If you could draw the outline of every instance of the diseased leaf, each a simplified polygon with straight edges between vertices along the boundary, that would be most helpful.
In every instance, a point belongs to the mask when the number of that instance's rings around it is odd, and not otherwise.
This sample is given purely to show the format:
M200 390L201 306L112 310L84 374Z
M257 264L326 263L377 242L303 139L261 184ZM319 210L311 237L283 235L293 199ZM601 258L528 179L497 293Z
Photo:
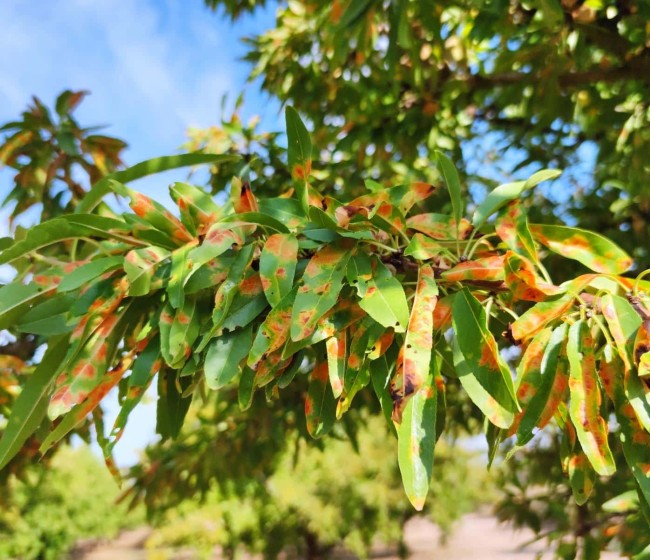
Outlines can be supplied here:
M504 279L504 257L500 255L464 261L456 265L452 268L441 273L441 278L447 282L476 282L481 283L485 282L492 283L501 283Z
M226 279L219 287L215 295L215 305L212 317L213 319L214 329L220 329L229 314L231 305L237 293L238 287L251 263L253 258L254 245L245 245L237 253L229 271Z
M157 247L149 247L131 250L127 253L123 260L123 265L129 284L129 295L134 297L146 295L150 293L156 268L166 259L170 256L170 252L165 249Z
M285 116L288 141L288 165L289 171L293 179L296 180L296 191L298 200L305 216L309 216L309 193L308 184L311 173L312 161L311 157L312 153L312 145L309 133L297 112L293 107L287 105Z
M436 373L434 369L433 374L428 376L421 388L408 401L402 415L402 420L398 430L398 461L402 479L407 496L414 508L419 512L423 509L431 480L434 460L434 450L437 437L436 425L437 411L437 400L435 378Z
M344 247L332 245L328 245L315 254L310 260L303 275L303 283L298 290L292 312L290 333L293 340L298 341L304 339L313 332L318 321L336 303L342 286L350 251Z
M417 286L404 343L400 350L397 361L396 374L391 384L391 395L394 401L393 420L397 423L401 423L402 413L407 402L421 387L429 375L431 355L433 344L433 313L437 300L438 290L434 277L434 273L431 265L422 265L419 270Z
M514 200L507 205L501 212L495 223L495 229L497 234L510 250L534 263L539 268L540 262L536 246L529 228L526 215L519 200Z
M159 338L155 338L149 341L145 349L141 351L133 363L132 372L128 380L128 385L125 397L121 404L120 410L105 445L104 452L105 456L110 454L117 443L121 438L129 416L132 411L141 401L150 384L162 365Z
M628 270L634 261L617 245L609 239L599 234L582 229L563 226L531 224L530 230L535 239L553 251L565 257L576 260L595 272L616 274L620 274Z
M196 243L188 243L171 252L171 269L167 287L168 300L173 308L178 309L183 307L185 299L184 287L191 272L193 264L190 258L190 253Z
M565 395L568 384L569 369L566 354L566 341L568 326L564 323L554 329L547 328L540 331L530 343L520 365L519 381L516 394L523 410L517 416L513 425L516 430L517 438L517 445L522 446L532 439L535 427L541 429L551 420L560 402L564 400Z
M12 407L12 411L0 439L0 469L4 468L19 451L27 440L37 429L46 416L52 384L62 362L65 358L68 346L67 337L55 337L49 341L48 348L39 364L29 378Z
M557 299L538 303L528 310L510 325L510 330L513 340L517 342L522 342L532 337L547 325L556 320L562 317L573 307L575 299L572 294L567 294Z
M164 361L172 368L179 369L191 355L192 347L199 333L198 311L194 300L187 299L181 309L175 310L167 303L160 314L159 324L161 340L161 351Z
M485 311L481 305L468 289L465 288L454 296L452 307L452 321L455 334L454 339L454 362L461 381L475 403L494 424L504 429L508 428L518 407L510 372L499 352L495 339L487 327L487 319ZM476 383L480 385L482 390L477 390ZM475 400L472 391L479 400Z
M269 303L273 308L292 290L297 261L298 249L298 242L295 236L288 234L274 234L267 239L260 257L260 274L265 295Z
M513 300L519 300L539 302L545 300L550 296L557 295L565 291L561 288L548 283L542 280L537 276L531 263L526 259L519 256L511 251L508 251L505 256L505 281L512 294Z
M608 443L608 431L606 421L600 415L601 397L597 379L596 361L594 351L594 341L586 321L578 320L570 327L568 336L567 353L570 369L569 387L570 391L570 415L583 451L596 472L601 475L606 476L613 474L616 468Z
M222 211L219 207L206 192L192 185L180 182L175 182L169 187L170 195L178 207L184 224L193 235L204 232L222 216Z
M469 237L473 228L467 219L462 218L459 224L453 217L444 214L428 213L424 214L418 214L408 218L406 223L407 227L420 232L435 240L446 241L455 240L457 235L459 239L464 240Z
M63 277L56 290L60 293L72 291L82 287L91 282L103 274L117 269L121 267L124 260L122 256L112 256L93 260L78 267L70 273Z
M326 348L328 373L333 395L336 398L340 397L343 390L344 384L347 356L347 335L345 330L335 333L331 338L327 339L325 344Z
M581 451L577 451L570 455L568 467L570 484L573 494L575 500L578 505L583 505L587 501L593 490L596 478L595 474L585 453Z

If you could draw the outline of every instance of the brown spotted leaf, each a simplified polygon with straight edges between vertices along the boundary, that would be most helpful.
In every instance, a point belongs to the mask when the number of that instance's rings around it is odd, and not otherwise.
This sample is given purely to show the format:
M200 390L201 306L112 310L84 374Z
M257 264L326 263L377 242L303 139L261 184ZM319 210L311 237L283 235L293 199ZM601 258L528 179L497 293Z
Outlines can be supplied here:
M429 375L430 362L433 343L433 313L437 301L438 289L434 277L434 273L431 265L422 265L419 270L418 281L405 339L404 346L400 349L395 376L391 382L391 395L394 401L393 420L397 423L401 423L402 413L410 397L417 392Z
M298 254L298 241L294 235L278 233L270 236L265 243L260 259L259 268L262 284L267 300L272 307L276 306L292 289Z
M616 468L612 454L608 444L608 432L606 420L600 416L601 397L597 377L596 360L594 350L594 341L586 321L578 320L570 327L568 337L567 352L570 368L569 388L570 392L570 415L582 448L596 472L604 476L613 474Z

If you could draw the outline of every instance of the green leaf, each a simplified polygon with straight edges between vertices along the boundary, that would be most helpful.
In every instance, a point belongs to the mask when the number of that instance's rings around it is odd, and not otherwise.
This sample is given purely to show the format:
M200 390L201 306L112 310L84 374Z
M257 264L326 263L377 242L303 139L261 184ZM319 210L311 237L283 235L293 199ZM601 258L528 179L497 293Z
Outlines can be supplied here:
M409 317L409 310L404 290L398 279L393 276L391 272L377 257L373 257L372 262L374 268L371 278L365 282L365 274L358 276L357 288L360 294L364 293L358 305L376 321L385 327L393 328L397 332L405 332ZM361 260L361 266L365 266Z
M176 309L180 308L184 305L185 297L184 286L191 272L192 262L190 258L190 253L193 248L193 244L189 243L173 251L171 255L171 270L167 286L168 302Z
M454 296L452 307L452 320L454 332L454 363L461 382L472 400L484 413L493 424L505 429L512 423L514 412L519 411L510 371L500 354L494 337L487 327L487 319L485 311L479 302L466 287Z
M177 384L177 372L170 369L164 369L160 371L158 378L158 390L157 413L156 432L161 435L163 441L170 438L176 439L179 435L192 399L181 396L190 385L192 381L192 377L178 377L178 387Z
M26 284L19 282L13 282L0 288L0 329L4 329L13 326L21 316L28 312L29 308L47 296L47 292L44 292L41 287L34 283Z
M204 365L204 373L207 386L211 389L216 390L225 386L240 372L240 365L250 350L252 341L252 328L247 328L224 334L210 342L206 353Z
M239 406L242 411L248 410L251 406L254 394L255 382L255 372L248 367L244 367L241 376L238 389L238 400Z
M78 267L69 274L63 277L57 288L58 293L73 291L86 285L103 274L121 267L124 260L122 256L113 256L95 259Z
M236 214L224 218L219 222L224 224L228 223L247 224L257 225L267 229L282 233L289 233L289 228L284 223L274 217L261 212L252 212L244 212Z
M13 406L12 411L0 440L0 469L4 468L19 451L28 438L36 431L46 415L52 383L59 370L59 366L65 357L68 349L68 342L67 337L50 339L46 353L25 385Z
M307 429L310 435L315 438L319 438L329 432L334 424L336 412L336 403L329 380L327 362L323 360L315 363L310 379L307 395L305 399L305 412Z
M16 330L22 332L45 336L49 337L67 333L73 329L73 325L68 325L68 312L72 304L75 300L73 296L58 294L35 306L29 311L21 316L17 321L15 325Z
M139 404L161 365L160 343L158 335L148 342L146 348L138 355L132 367L132 372L129 377L126 395L121 404L120 410L107 440L104 450L104 456L110 455L114 447L121 438L130 413Z
M537 241L544 245L557 254L580 262L593 271L602 273L621 274L629 269L634 261L621 248L608 238L596 233L581 229L564 226L559 226L535 224L530 224L530 231Z
M402 421L398 430L398 461L402 479L407 496L414 508L419 512L423 509L431 480L434 460L434 451L436 440L437 397L433 373L407 403L402 415Z
M151 175L174 169L204 164L217 164L237 160L239 155L191 153L149 159L125 169L106 176L95 183L77 207L75 213L84 213L91 212L99 203L103 197L111 192L111 181L116 181L123 184Z
M481 227L491 215L504 206L509 202L518 198L527 190L544 181L554 179L560 175L562 171L554 170L542 170L532 175L528 180L504 184L499 186L489 193L485 200L478 206L473 215L472 220L472 225L477 229Z
M75 239L90 236L97 237L122 239L120 232L125 230L126 225L123 221L95 215L78 214L62 216L37 225L29 229L25 238L16 242L0 253L0 264L9 263L31 252L51 244L69 239Z
M298 289L292 313L290 334L292 339L296 341L304 339L313 332L318 321L337 301L342 286L348 260L350 256L349 249L333 245L328 245L315 254L310 260L303 275L303 285Z
M464 206L462 200L462 192L458 173L452 161L445 155L441 152L437 151L435 153L440 170L449 192L451 200L453 214L456 224L456 230L457 234L464 211Z
M292 289L297 261L298 249L298 242L295 236L288 234L273 234L267 240L261 254L259 265L260 276L267 300L272 307L276 306Z

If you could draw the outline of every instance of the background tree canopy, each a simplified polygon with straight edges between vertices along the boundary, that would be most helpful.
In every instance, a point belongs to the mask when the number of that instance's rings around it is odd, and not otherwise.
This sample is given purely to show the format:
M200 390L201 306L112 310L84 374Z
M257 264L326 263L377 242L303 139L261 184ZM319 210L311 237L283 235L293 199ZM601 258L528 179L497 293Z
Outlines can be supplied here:
M270 479L290 440L329 433L355 441L367 414L384 412L388 428L397 434L400 472L410 503L421 509L430 483L436 440L485 428L491 463L500 450L510 452L521 476L499 508L502 514L539 529L552 519L558 557L596 554L615 536L625 553L638 553L648 545L645 511L650 494L647 281L633 278L649 264L642 236L648 233L647 151L648 5L642 2L446 2L391 2L291 2L279 4L276 28L249 40L252 77L261 76L263 87L308 118L311 135L294 109L286 108L287 147L283 136L240 123L237 109L216 127L191 133L188 155L160 158L115 173L124 143L81 129L70 115L83 94L67 91L56 101L56 120L38 100L19 122L8 124L0 161L16 168L13 214L42 202L45 222L4 241L0 261L13 264L18 276L0 290L0 325L15 334L23 355L7 357L7 386L25 389L9 391L3 414L9 419L0 442L0 464L17 473L38 447L44 452L75 430L84 430L90 412L108 462L129 414L150 384L157 384L159 445L131 473L131 494L159 512L187 492L209 493L214 480L240 494L236 480ZM227 191L229 199L218 205L204 190L179 182L171 186L174 213L126 186L132 180L164 169L210 163L209 194ZM182 432L189 406L216 398L231 455L221 464L191 450L210 439L209 423L192 424L197 432ZM571 491L576 502L560 512L521 497L529 481L538 480L535 457L549 452L560 468L548 470L549 500ZM106 437L99 404L112 387L118 387L122 412ZM206 2L235 18L263 2ZM129 202L132 212L117 212L106 197L110 192ZM536 185L559 176L547 166L568 168L554 189ZM518 355L514 382L500 349ZM77 165L89 175L86 188L69 173ZM38 366L33 352L46 341L49 348ZM525 447L542 427L549 438ZM515 174L525 179L495 186Z

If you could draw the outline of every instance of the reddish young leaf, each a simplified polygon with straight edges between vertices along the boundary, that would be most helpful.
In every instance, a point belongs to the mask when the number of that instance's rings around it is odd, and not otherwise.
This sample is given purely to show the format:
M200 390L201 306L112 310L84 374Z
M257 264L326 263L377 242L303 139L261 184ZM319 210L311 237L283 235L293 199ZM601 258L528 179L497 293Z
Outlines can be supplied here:
M253 194L248 181L242 182L238 177L234 177L231 181L231 187L230 196L235 212L239 214L247 212L258 212L259 208L257 200Z

